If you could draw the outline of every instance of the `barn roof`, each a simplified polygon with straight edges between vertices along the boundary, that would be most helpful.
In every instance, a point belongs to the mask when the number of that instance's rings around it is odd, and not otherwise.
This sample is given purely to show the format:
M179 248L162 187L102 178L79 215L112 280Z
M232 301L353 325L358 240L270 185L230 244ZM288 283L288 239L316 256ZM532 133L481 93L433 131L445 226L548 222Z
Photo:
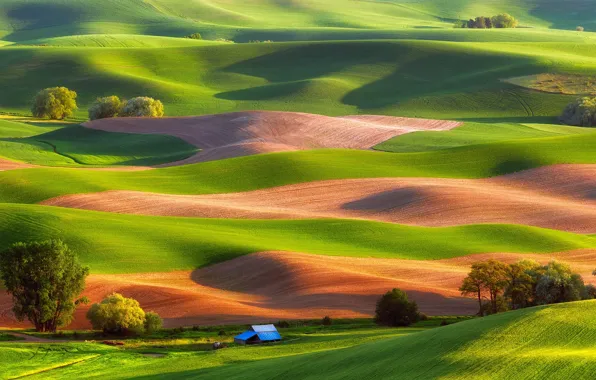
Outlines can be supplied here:
M277 332L261 332L256 334L258 335L258 336L261 341L272 341L281 340L281 337L279 333Z
M245 341L257 335L257 333L249 330L250 331L246 331L234 337L234 339L244 340Z
M277 331L276 327L272 324L267 324L269 325L253 325L251 326L251 330L259 333L262 332L277 332Z

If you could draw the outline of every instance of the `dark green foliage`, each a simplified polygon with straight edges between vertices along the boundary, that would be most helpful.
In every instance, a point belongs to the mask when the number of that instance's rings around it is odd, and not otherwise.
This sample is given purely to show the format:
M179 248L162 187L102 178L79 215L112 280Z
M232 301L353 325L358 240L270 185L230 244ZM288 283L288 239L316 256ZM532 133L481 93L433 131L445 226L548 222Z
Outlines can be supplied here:
M195 33L188 35L183 38L186 38L191 39L202 40L202 37L200 33Z
M89 119L92 120L115 117L120 113L124 104L118 96L111 96L99 98L89 107L88 111Z
M507 13L491 17L480 16L475 18L476 19L471 19L466 22L462 22L458 21L455 25L456 27L471 28L481 29L502 28L515 28L518 26L518 22L513 16L506 14Z
M564 109L563 113L559 118L561 122L570 125L588 127L592 127L596 126L596 98L585 97L578 99L571 103Z
M407 326L420 320L420 316L416 302L412 301L409 301L407 294L399 289L393 289L381 297L377 303L375 315L375 320L377 324L395 327L396 326Z
M147 312L145 315L145 320L144 325L146 334L147 333L152 333L160 330L163 326L163 321L161 317L156 313L151 311L152 312Z
M65 87L55 87L42 90L36 95L31 111L33 116L39 118L46 118L60 120L70 117L77 108L76 100L77 96L76 92L72 91Z
M329 326L333 324L333 323L332 319L328 316L326 316L321 320L322 325L327 326Z
M511 309L517 309L539 305L576 301L584 299L593 299L596 295L596 287L590 285L586 286L581 276L573 272L568 265L554 261L545 266L533 261L525 260L509 265L493 260L485 262L473 263L471 272L464 280L460 289L463 295L472 295L477 297L480 309L479 315L493 314ZM488 298L490 302L483 302L483 298Z
M86 298L76 299L84 289L85 279L89 273L89 269L80 265L77 257L61 240L48 240L48 241L25 243L16 243L0 254L0 274L5 287L12 296L14 305L13 312L19 321L26 319L33 323L37 331L55 331L57 327L69 325L73 318L73 313L77 304L86 302Z
M282 320L278 322L276 326L279 328L288 328L290 327L290 323L288 321Z

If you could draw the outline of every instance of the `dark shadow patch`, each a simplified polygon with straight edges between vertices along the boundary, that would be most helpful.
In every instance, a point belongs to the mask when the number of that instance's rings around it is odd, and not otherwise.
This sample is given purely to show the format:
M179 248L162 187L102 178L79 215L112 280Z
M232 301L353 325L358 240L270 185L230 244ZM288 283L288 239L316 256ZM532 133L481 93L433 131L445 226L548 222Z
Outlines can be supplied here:
M343 204L341 208L345 210L376 212L403 208L418 202L424 196L419 188L411 187L405 187L407 188L402 188L374 194L358 200Z

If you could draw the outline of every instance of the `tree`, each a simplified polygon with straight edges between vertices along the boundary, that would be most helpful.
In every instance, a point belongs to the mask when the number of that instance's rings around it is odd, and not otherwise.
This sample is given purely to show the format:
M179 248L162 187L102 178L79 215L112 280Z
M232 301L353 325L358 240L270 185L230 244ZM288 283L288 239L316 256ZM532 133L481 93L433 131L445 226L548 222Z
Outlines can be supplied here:
M389 326L407 326L420 320L420 316L416 302L408 300L407 294L399 289L394 289L388 292L379 299L376 306L375 319L376 323Z
M68 325L73 319L73 312L78 304L87 302L85 297L75 300L84 289L85 279L89 273L89 269L80 265L77 257L61 240L48 240L48 241L25 243L16 243L0 254L0 274L8 293L12 294L13 304L13 312L18 320L22 321L26 318L34 324L36 330L40 332L54 331L59 327Z
M202 38L201 34L199 33L195 33L188 35L183 38L192 39L201 40Z
M596 126L596 98L583 97L567 105L559 119L563 123L570 125L588 127Z
M95 102L88 108L89 119L92 120L115 117L120 113L122 108L124 104L119 97L115 96L111 96L107 97L97 98Z
M145 326L146 314L137 301L131 298L127 298L115 292L100 302L92 305L87 314L87 317L95 330L102 330L107 333L125 334L131 332L142 332Z
M585 285L580 275L572 272L571 268L566 264L557 261L553 261L544 267L544 272L537 281L536 290L536 298L537 304L549 304L575 301L588 298L586 292Z
M76 100L77 96L76 92L72 91L65 87L55 87L42 90L36 95L31 111L34 117L41 118L46 118L60 120L70 117L77 108Z
M524 308L532 305L534 301L534 296L536 284L536 276L532 274L537 272L541 266L537 262L530 260L523 260L506 267L506 278L507 284L504 293L505 298L509 300L511 309L515 309Z
M145 314L145 318L144 327L146 332L149 333L160 330L161 329L163 325L163 321L162 319L157 313L153 312L148 312Z
M576 31L582 32L586 29L582 26L577 26L576 29Z
M483 288L484 284L482 279L480 275L480 264L473 264L471 272L468 275L464 280L460 288L459 289L463 297L473 295L477 297L478 302L479 306L479 310L478 315L483 316L482 295Z
M482 282L484 290L488 291L491 308L493 314L497 313L499 309L498 304L498 297L502 294L507 283L506 274L507 266L506 264L493 259L492 259L485 262L477 263L479 272L479 277Z
M498 28L515 28L518 26L519 22L512 16L509 14L506 13L495 16L492 17L492 23L493 27Z
M161 101L148 97L138 97L128 100L122 109L120 116L129 117L162 117L164 114L164 107Z

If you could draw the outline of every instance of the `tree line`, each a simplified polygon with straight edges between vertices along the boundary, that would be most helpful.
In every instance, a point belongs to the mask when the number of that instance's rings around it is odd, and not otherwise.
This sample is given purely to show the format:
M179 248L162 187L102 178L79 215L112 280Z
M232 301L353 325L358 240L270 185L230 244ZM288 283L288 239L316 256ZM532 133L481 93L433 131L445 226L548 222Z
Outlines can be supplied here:
M541 305L575 301L596 298L596 287L590 284L585 285L581 276L573 272L569 265L556 261L552 261L545 266L531 260L523 260L512 264L508 264L493 259L472 264L471 270L459 289L462 295L475 297L478 302L479 310L478 315L482 316L499 312Z
M484 29L499 28L516 28L519 24L518 20L509 14L505 13L490 17L481 16L465 21L459 20L453 25L457 28Z
M117 96L111 96L97 98L88 109L88 113L90 120L114 117L164 117L164 106L161 101L148 97L137 97L127 100L122 100ZM57 120L62 120L73 115L78 108L76 100L78 96L76 92L65 87L53 87L44 89L38 92L34 99L31 111L33 116L39 118L47 118Z

